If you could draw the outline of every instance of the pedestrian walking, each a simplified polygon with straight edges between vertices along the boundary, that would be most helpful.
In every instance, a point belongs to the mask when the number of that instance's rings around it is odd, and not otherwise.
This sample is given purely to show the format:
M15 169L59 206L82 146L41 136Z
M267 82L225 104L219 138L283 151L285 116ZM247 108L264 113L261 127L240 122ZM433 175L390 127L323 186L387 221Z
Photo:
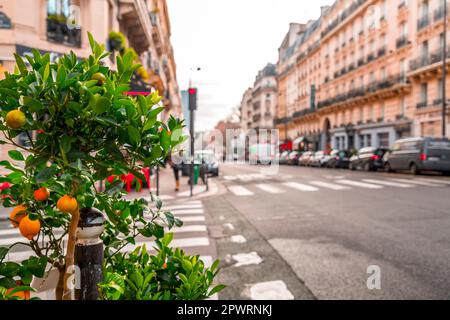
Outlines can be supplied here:
M182 162L181 164L182 155L182 151L179 151L178 154L173 156L171 151L169 154L167 161L171 167L174 173L175 183L175 191L179 191L180 185L180 176L179 171L180 173Z

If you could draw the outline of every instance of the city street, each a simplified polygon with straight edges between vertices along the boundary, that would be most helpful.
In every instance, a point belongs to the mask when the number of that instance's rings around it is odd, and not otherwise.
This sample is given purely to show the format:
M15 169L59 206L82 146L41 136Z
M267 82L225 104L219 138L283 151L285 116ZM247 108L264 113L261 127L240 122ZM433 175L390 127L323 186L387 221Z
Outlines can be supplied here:
M281 166L275 175L260 174L261 167L223 163L218 181L220 194L210 199L209 206L216 205L217 212L209 210L212 217L210 230L219 229L226 233L217 239L218 254L225 264L221 280L231 285L221 293L221 298L245 298L249 284L264 281L281 281L288 288L278 288L287 298L306 299L311 298L310 292L317 299L402 299L429 298L448 299L450 290L450 235L448 231L450 227L450 178L430 175L412 176L405 174L389 174L381 172L356 172L341 170ZM381 273L381 289L369 290L367 284L369 266L379 266ZM236 267L235 255L252 252L259 258L248 256L248 266Z

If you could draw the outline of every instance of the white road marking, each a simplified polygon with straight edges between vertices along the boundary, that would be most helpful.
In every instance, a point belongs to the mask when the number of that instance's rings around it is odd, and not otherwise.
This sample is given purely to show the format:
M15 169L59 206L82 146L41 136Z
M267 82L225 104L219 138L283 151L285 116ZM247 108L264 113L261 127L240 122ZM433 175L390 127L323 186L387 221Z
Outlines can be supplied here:
M272 281L264 282L257 283L250 286L250 298L253 300L293 300L294 298L293 294L289 291L285 283L281 280Z
M414 185L397 182L387 181L383 180L367 179L363 179L362 181L369 183L371 183L383 185L387 186L405 188L409 188L414 187Z
M233 225L230 223L226 223L222 225L224 226L224 227L232 231L235 229Z
M184 222L201 222L205 221L205 217L203 216L191 216L187 217L183 217L181 220Z
M206 268L207 267L211 267L211 266L214 261L213 262L213 257L211 256L200 256L200 260L202 260Z
M260 189L269 193L278 194L283 193L283 190L280 189L272 185L268 184L256 184L255 186Z
M228 189L233 193L238 196L250 196L255 194L246 188L241 186L229 186Z
M203 208L203 205L201 204L189 204L187 205L177 205L164 207L161 209L168 211L172 210L185 209L199 209Z
M203 214L204 212L204 210L202 209L191 209L187 210L170 210L171 213L176 216L186 215L199 214Z
M234 264L234 267L238 267L248 265L260 264L263 260L262 259L257 253L258 252L251 252L249 253L243 253L232 255L232 257L236 262L236 264Z
M207 229L206 225L189 225L187 226L177 227L167 232L173 232L174 234L190 232L206 232L207 230Z
M241 244L246 243L247 241L245 237L241 235L233 235L230 239L231 242L233 242Z
M329 183L321 181L310 181L309 183L313 184L313 185L321 187L326 188L333 190L345 190L352 189L349 187L336 184Z
M249 181L253 179L251 176L252 175L249 175L245 174L247 175L238 175L237 177L242 181Z
M235 180L238 178L234 176L224 176L223 178L226 180L231 181Z
M365 183L356 181L343 179L344 180L336 180L337 183L345 184L347 185L364 188L371 189L382 189L385 187L378 185Z
M302 184L295 182L287 182L282 184L286 185L285 186L296 189L302 191L311 192L318 191L319 189L308 185Z
M224 221L225 219L226 218L222 215L220 215L219 218L219 220Z
M389 180L403 183L420 185L423 186L438 187L442 187L442 185L430 183L429 182L421 181L410 179L404 179L390 178Z
M205 246L209 246L209 239L206 237L196 237L192 238L187 238L173 239L171 243L170 242L171 247L177 248L200 247ZM121 252L128 252L133 250L138 246L142 246L145 244L147 248L147 250L152 251L152 247L156 247L156 243L153 241L147 241L149 242L144 241L140 242L139 241L135 243L137 245L129 244L122 249Z
M206 191L206 186L204 185L194 185L193 192L194 195L202 193ZM186 190L188 191L181 192L177 194L177 197L189 197L190 195L190 190Z
M435 179L427 178L417 178L417 180L428 182L441 184L445 184L450 185L450 181L446 180Z

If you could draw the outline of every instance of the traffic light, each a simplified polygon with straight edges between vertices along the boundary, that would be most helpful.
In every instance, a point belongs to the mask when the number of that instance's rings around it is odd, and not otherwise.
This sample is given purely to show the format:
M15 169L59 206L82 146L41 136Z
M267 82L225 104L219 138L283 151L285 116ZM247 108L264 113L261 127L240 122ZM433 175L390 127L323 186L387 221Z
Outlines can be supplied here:
M196 110L197 108L197 88L189 88L188 92L189 94L189 110Z

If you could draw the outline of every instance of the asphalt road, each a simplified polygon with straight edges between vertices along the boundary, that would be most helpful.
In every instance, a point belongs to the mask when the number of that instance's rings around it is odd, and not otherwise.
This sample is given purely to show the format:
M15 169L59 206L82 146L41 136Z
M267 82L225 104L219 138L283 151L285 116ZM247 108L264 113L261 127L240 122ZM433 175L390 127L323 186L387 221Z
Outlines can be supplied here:
M450 178L438 176L412 176L405 174L390 174L379 172L354 172L347 170L340 170L283 166L269 174L260 170L264 167L232 164L224 164L220 166L221 174L217 180L223 191L222 197L261 235L261 241L266 241L287 263L300 281L319 299L450 299ZM368 289L367 282L370 275L380 280L380 289ZM379 277L371 271L379 269ZM277 268L272 270L276 279Z

